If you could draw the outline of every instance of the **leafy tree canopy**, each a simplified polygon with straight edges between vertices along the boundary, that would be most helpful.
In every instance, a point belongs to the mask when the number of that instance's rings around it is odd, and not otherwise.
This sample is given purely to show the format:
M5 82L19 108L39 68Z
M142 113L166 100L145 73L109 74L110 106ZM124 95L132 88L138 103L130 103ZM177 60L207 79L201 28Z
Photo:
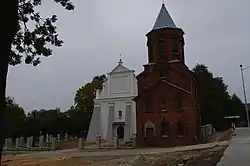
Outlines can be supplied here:
M224 82L222 77L214 77L212 73L208 69L208 67L202 64L197 64L193 69L193 70L197 77L198 97L200 106L201 114L202 124L213 124L214 127L218 129L223 129L227 128L227 123L224 118L226 116L239 114L243 117L245 117L246 116L242 114L242 109L243 109L241 100L234 94L231 98L227 90L227 86Z
M36 12L36 7L42 5L43 0L19 0L18 11L18 21L17 32L14 38L12 45L12 49L10 55L10 59L9 64L14 65L20 64L23 56L26 64L33 64L34 66L38 65L41 61L41 56L49 57L52 53L52 49L47 46L50 45L58 47L62 46L63 41L58 38L57 28L56 28L55 24L57 20L57 16L53 15L48 18L43 18L37 10ZM70 0L53 0L62 6L67 10L73 10L74 7ZM31 28L27 25L33 25L33 28Z

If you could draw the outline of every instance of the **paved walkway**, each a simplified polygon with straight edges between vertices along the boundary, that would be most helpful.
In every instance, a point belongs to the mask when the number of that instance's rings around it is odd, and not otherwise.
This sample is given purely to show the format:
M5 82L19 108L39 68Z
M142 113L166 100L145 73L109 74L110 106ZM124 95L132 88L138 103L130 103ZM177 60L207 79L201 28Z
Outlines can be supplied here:
M237 135L232 137L231 141L229 146L225 152L223 157L217 166L250 166L250 128L237 128L236 131Z
M84 151L80 151L76 149L69 150L65 151L66 150L61 151L41 152L26 154L26 155L30 156L49 157L72 157L91 156L114 156L133 155L137 155L138 153L145 154L155 154L173 152L177 152L191 150L197 150L202 149L215 147L217 145L224 145L228 144L227 140L226 142L219 142L204 144L194 145L190 146L186 146L170 148L151 148L133 149L129 149L123 150L125 149L110 150L106 150L91 152Z

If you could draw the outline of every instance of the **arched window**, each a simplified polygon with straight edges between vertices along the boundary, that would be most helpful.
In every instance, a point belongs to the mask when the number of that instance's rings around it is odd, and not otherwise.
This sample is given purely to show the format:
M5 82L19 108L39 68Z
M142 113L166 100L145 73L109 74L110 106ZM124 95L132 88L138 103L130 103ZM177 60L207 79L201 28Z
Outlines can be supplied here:
M118 113L119 119L123 118L122 117L122 111L120 109Z
M178 121L177 126L177 133L179 136L183 136L184 134L184 127L182 122L180 121Z
M160 39L159 41L158 52L160 56L164 55L165 51L165 43L164 39Z
M179 55L178 57L179 51L179 42L177 38L173 38L172 41L172 56L171 60L179 60Z
M166 111L167 109L167 107L166 98L162 98L161 100L161 104L160 107L161 111Z
M144 128L145 138L149 139L149 140L154 138L155 136L155 124L153 122L149 121L147 121L144 126Z
M151 40L149 39L147 43L148 49L148 57L149 59L148 58L149 63L152 63L153 61L153 44Z
M169 129L168 123L165 118L165 116L161 122L161 134L164 138L164 136L168 136L169 132L168 131L168 127Z

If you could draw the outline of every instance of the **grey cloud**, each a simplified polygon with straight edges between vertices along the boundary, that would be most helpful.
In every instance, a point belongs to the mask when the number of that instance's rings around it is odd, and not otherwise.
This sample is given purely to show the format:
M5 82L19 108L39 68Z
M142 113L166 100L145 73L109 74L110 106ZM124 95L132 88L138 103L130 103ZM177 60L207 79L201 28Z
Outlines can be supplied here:
M151 0L110 0L106 1L100 0L72 0L76 6L76 10L72 12L65 11L58 5L46 0L43 7L39 9L44 16L48 16L52 14L57 14L59 19L58 24L58 29L61 37L65 42L62 48L53 48L53 56L44 59L42 63L37 67L22 65L15 67L11 67L9 72L7 94L15 98L17 102L27 110L59 107L63 109L69 108L73 102L75 91L82 85L89 81L96 75L109 72L114 67L118 61L120 52L122 53L124 64L138 73L142 70L142 64L146 64L147 58L146 39L145 34L152 28L161 6L161 1ZM245 0L237 1L219 0L168 0L165 4L176 25L182 28L186 34L185 39L186 43L185 48L185 53L187 65L191 68L197 63L203 63L209 66L210 70L217 76L222 76L229 87L230 93L235 92L242 98L242 91L239 67L241 63L245 65L250 65L249 57L250 49L249 45L250 41L250 24L249 20L250 12L250 0ZM250 70L246 70L245 75L248 95L250 99Z

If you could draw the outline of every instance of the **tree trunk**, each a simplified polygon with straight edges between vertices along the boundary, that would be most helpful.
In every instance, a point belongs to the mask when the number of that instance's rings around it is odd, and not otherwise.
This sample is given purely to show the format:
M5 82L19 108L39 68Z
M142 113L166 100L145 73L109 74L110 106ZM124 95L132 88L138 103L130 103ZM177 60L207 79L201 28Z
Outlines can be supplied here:
M0 14L1 30L2 34L0 40L1 40L0 49L0 75L2 78L2 82L0 85L0 162L2 158L2 150L4 142L5 131L4 122L4 111L5 105L6 85L7 78L9 59L9 55L11 47L11 45L17 30L18 18L18 0L1 0L0 3ZM1 166L1 162L0 165Z

